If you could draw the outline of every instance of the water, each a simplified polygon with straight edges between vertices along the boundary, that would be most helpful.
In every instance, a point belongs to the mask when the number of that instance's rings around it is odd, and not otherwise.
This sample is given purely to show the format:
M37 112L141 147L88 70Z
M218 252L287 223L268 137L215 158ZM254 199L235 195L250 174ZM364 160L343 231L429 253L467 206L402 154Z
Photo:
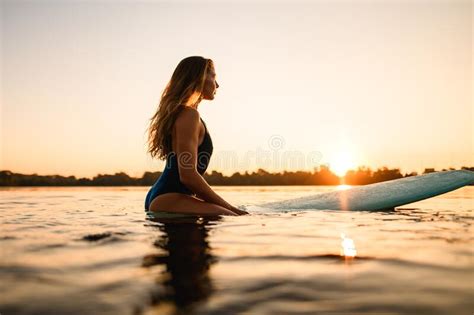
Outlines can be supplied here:
M0 249L0 311L2 315L21 314L363 314L472 314L474 310L474 278L473 247L474 187L470 186L433 198L401 207L392 212L349 212L339 211L259 212L249 216L200 219L172 219L150 220L143 211L143 200L149 187L5 188L0 189ZM329 191L336 187L313 186L255 187L214 187L218 193L235 205L249 205ZM356 258L341 256L341 232L354 242Z

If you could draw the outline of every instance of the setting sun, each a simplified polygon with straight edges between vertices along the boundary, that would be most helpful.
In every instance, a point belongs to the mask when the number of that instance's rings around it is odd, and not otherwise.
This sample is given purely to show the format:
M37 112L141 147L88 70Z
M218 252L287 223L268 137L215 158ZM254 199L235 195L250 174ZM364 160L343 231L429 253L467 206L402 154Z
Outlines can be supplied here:
M348 152L339 152L335 157L330 164L330 168L337 176L342 177L346 174L347 171L355 166L354 160L352 155Z

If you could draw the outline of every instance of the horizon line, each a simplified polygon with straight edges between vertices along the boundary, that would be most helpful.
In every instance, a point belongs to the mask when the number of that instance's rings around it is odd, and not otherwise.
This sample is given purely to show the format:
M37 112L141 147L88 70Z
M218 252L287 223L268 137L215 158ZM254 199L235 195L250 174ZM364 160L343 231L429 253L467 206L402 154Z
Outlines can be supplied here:
M407 172L401 172L401 167L395 167L383 166L375 168L363 165L353 168L348 169L342 176L337 175L328 165L323 165L313 168L313 170L281 170L272 172L262 168L258 168L254 170L235 171L230 175L224 175L222 171L214 170L207 171L203 174L211 174L215 172L219 173L226 177L229 177L236 173L241 174L250 173L248 174L258 173L260 170L270 174L291 173L303 172L310 173L321 170L321 168L325 168L338 177L343 178L351 171L355 172L361 170L366 170L375 171L387 169L388 170L398 170L402 174L406 175L415 173L419 175L428 172L432 172L454 170L465 170L474 169L474 166L462 166L458 168L450 167L445 167L438 170L434 167L424 167L422 172L415 171ZM54 174L50 174L26 173L17 172L6 169L1 169L0 173L7 172L14 174L29 176L59 176L67 178L70 177L74 177L79 179L84 178L93 179L94 177L121 174L125 174L131 178L141 178L139 177L132 177L125 171L116 171L111 174L99 172L91 177L72 175ZM163 173L162 169L157 171L143 171L142 177L148 173Z

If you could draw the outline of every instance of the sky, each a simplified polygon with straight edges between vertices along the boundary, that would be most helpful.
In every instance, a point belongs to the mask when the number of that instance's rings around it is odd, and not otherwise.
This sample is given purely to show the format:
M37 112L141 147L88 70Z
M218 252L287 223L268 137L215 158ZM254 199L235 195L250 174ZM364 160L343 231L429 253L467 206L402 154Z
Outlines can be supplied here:
M220 87L214 100L201 102L198 109L213 139L214 151L208 170L222 171L225 175L264 168L269 171L311 170L325 163L338 172L359 166L400 168L402 172L421 171L426 167L444 168L474 165L474 147L472 2L459 0L242 1L25 1L1 1L0 46L1 87L0 128L0 169L29 174L87 177L120 172L139 178L146 171L161 171L165 164L147 154L146 144L148 123L158 106L160 96L178 62L187 56L198 55L213 59Z

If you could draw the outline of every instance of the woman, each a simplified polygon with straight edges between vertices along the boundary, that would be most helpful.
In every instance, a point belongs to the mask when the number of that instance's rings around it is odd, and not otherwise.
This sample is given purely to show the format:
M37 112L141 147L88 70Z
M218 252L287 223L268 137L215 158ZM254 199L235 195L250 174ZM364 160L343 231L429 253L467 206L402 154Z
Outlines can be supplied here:
M213 100L216 90L219 86L216 81L216 74L212 60L196 56L184 59L179 63L162 95L158 110L151 119L148 138L148 151L152 156L161 159L166 159L166 165L162 174L148 192L145 202L145 209L149 211L161 211L186 214L209 215L239 215L248 213L231 205L218 195L209 185L202 176L207 168L213 149L212 141L204 121L200 118L198 107L202 99Z

